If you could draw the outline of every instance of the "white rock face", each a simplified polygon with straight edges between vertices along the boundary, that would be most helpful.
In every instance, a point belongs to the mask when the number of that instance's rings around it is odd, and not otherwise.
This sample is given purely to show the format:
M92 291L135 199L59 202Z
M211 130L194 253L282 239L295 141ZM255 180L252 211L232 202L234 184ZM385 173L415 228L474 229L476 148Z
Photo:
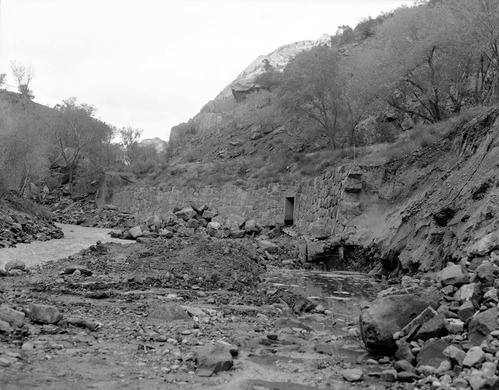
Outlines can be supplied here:
M256 77L264 72L264 60L268 59L271 66L278 71L282 71L292 58L293 58L299 53L320 45L331 45L331 36L328 34L323 34L318 40L309 40L296 42L288 45L282 46L267 55L260 55L228 86L214 99L217 100L232 97L231 87L234 85L239 83L244 85L252 82Z
M168 143L158 137L154 137L156 138L149 139L145 139L140 142L140 145L145 146L153 146L159 153L165 151L167 144Z
M331 45L331 36L328 34L323 34L319 39L302 41L283 46L266 55L260 55L240 74L236 78L233 82L226 87L211 101L206 104L197 115L192 118L190 122L199 133L206 133L220 126L223 122L223 117L221 113L217 108L217 103L229 99L234 99L232 92L233 87L241 86L244 88L254 85L255 78L264 72L264 60L268 59L270 65L274 67L277 71L282 71L289 62L293 58L299 53L320 45ZM170 134L170 142L175 143L179 136L179 128L173 128Z

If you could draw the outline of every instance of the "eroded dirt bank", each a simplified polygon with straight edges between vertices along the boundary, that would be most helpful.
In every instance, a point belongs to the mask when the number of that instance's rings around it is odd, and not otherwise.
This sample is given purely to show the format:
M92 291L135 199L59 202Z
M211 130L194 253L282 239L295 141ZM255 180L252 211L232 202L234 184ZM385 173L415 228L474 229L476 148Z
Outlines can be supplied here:
M495 107L467 122L455 124L441 144L427 147L386 165L378 167L359 167L363 173L363 192L360 198L362 211L349 217L348 233L353 240L364 246L374 243L380 248L381 256L394 259L393 264L406 273L437 271L444 267L447 261L459 261L468 254L470 246L488 234L497 230L499 210L498 202L499 190L498 162L499 158L499 108Z

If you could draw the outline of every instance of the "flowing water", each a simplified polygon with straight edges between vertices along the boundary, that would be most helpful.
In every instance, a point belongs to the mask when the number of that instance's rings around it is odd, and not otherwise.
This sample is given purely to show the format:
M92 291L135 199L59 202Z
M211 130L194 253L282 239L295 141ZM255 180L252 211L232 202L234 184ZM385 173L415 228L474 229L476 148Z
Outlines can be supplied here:
M48 261L66 258L100 241L104 243L109 242L131 243L135 241L115 239L110 237L109 233L112 229L107 229L84 227L74 225L56 224L64 231L64 238L46 241L36 241L29 244L17 244L16 247L0 249L0 269L3 269L6 263L11 260L22 260L28 268Z

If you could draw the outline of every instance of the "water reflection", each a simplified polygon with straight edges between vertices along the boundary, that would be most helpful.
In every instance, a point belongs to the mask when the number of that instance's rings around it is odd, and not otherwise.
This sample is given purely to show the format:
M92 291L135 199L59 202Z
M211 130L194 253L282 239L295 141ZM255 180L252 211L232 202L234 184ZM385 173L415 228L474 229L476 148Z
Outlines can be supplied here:
M365 300L371 301L381 289L378 283L368 275L354 272L342 271L325 272L321 271L287 270L283 272L281 270L279 275L270 276L268 280L274 287L282 287L322 304L327 309L333 310L344 309L340 311L351 309L359 305L360 301Z

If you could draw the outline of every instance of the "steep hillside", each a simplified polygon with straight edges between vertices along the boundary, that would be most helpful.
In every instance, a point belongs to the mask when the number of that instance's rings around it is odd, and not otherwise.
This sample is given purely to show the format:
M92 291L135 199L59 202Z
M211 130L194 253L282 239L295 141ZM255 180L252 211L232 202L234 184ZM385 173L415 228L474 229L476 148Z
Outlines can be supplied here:
M305 153L324 149L329 141L315 126L310 126L308 122L296 123L291 118L282 116L275 106L272 93L259 87L256 81L257 76L261 75L269 67L278 72L282 70L296 54L320 45L331 45L331 36L325 34L317 40L298 42L281 47L266 55L259 56L229 85L213 100L206 104L197 115L188 121L173 128L170 137L170 144L172 157L171 164L185 176L190 176L194 183L212 167L213 173L224 171L225 181L234 181L242 173L252 170L247 177L261 178L265 176L290 173L290 166ZM193 172L197 163L203 163L203 172ZM267 171L270 167L274 168L272 172Z
M491 234L482 244L482 249L488 246L489 251L497 247L498 243L497 235L499 207L499 176L498 172L499 150L499 108L494 107L470 120L452 127L441 143L428 146L406 156L379 167L361 166L363 191L359 199L359 211L354 215L347 216L346 229L353 240L367 246L373 243L378 244L383 258L396 260L393 265L399 264L403 269L413 271L425 271L441 269L447 261L480 255L480 250L474 249L476 243Z
M46 174L51 163L49 157L54 148L54 144L50 142L51 126L56 123L59 116L55 110L34 102L24 100L20 94L0 89L0 180L6 186L13 189L19 189L25 184L27 177L38 178Z

